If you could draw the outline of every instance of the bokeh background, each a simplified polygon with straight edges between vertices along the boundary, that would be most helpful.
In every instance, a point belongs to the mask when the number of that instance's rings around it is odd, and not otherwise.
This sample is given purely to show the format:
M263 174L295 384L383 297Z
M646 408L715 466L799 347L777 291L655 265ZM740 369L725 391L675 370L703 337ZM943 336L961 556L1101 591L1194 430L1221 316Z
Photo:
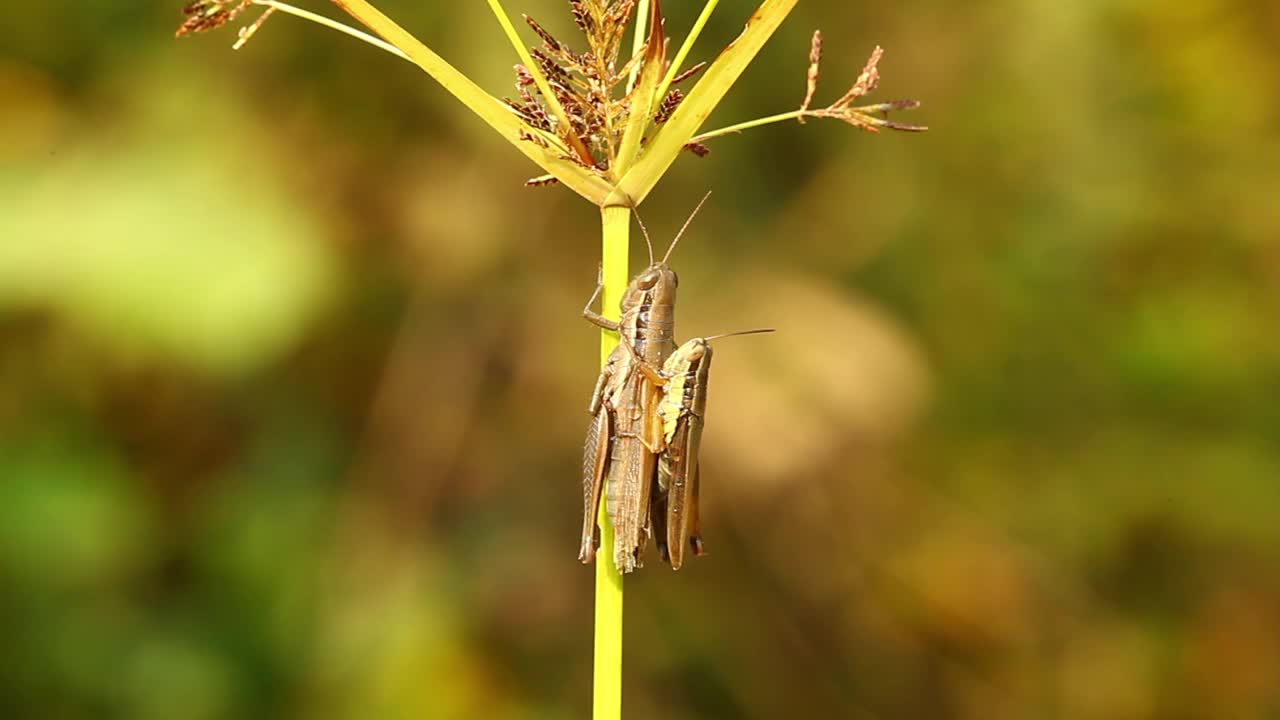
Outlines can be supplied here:
M680 337L766 325L780 333L720 344L704 452L706 557L675 575L655 561L627 582L626 706L628 718L1280 718L1280 52L1280 4L1224 1L907 2L803 2L710 121L709 128L793 108L803 95L809 33L820 26L828 42L820 101L843 93L876 43L887 49L878 99L921 98L928 135L863 134L835 122L781 125L715 141L710 158L684 157L641 210L663 244L707 188L716 192L678 253ZM538 170L470 117L416 68L338 35L281 15L238 53L232 29L175 43L180 3L44 1L7 4L0 21L0 716L15 718L584 718L590 709L592 571L577 564L580 445L598 351L597 334L578 317L598 264L598 213L567 190L521 187ZM384 2L384 9L496 94L511 93L513 55L482 3ZM753 3L724 2L696 54L706 59L739 31ZM566 36L573 26L560 0L511 1ZM683 34L700 3L667 2L671 30Z

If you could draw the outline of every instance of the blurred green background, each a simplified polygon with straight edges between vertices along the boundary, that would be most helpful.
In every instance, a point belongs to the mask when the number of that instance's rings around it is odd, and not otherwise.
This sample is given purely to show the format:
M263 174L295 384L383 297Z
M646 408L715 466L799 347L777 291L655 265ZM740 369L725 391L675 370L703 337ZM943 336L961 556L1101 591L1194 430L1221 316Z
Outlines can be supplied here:
M835 122L781 125L715 141L709 158L684 157L641 210L663 244L707 188L716 192L680 250L680 337L766 325L779 334L722 343L704 452L704 527L710 555L674 575L655 561L628 581L625 696L628 718L1280 718L1280 95L1280 3L1217 1L803 2L710 121L709 128L793 108L803 95L809 33L822 27L828 46L819 101L842 94L876 43L887 48L877 100L919 98L928 135L862 134ZM598 212L563 188L523 189L538 170L470 117L414 66L282 15L237 53L232 29L175 43L180 4L49 1L8 5L0 22L0 706L13 718L584 718L590 709L592 570L577 564L580 445L597 357L598 335L578 317L598 263ZM513 55L482 3L384 2L382 8L498 95L511 93ZM752 3L724 2L696 55L706 59L740 30ZM511 1L566 37L573 25L561 0ZM671 31L683 35L700 3L667 2Z

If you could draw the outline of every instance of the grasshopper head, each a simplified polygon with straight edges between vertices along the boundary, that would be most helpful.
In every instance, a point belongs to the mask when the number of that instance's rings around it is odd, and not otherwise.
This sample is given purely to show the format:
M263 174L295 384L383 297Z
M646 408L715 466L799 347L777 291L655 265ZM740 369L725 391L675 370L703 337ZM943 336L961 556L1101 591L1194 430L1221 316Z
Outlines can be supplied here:
M622 308L624 312L642 304L670 306L674 304L678 282L677 274L664 262L657 262L652 264L634 279L624 295L622 302Z
M623 297L622 307L623 313L646 302L651 305L670 307L674 305L678 283L678 277L668 264L668 260L695 216L709 197L709 192L698 204L661 259L654 262L652 244L647 230L642 222L639 222L644 234L651 264L633 280Z
M710 361L712 350L711 341L727 337L775 332L770 328L735 332L703 337L695 337L682 344L668 359L668 367L674 371L686 372Z
M697 368L711 353L711 346L706 338L695 337L680 345L667 359L664 364L664 374L670 377L689 373Z
M711 353L711 347L709 341L705 338L693 338L682 345L679 349L678 353L684 357L685 361L692 365L698 362Z

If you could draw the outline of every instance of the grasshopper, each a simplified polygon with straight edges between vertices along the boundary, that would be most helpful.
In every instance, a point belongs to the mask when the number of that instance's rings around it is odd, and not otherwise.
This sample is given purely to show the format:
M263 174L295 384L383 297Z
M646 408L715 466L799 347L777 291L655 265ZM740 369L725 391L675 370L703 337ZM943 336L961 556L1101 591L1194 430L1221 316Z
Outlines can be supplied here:
M773 329L758 329L690 339L667 358L653 383L663 385L663 393L655 410L662 430L653 524L662 557L675 571L681 568L687 548L698 556L704 553L699 524L699 452L705 417L706 400L712 353L711 340L738 335L770 333ZM642 373L651 374L652 368L642 367Z
M602 289L600 281L583 311L584 318L599 327L620 333L620 343L607 359L594 388L589 409L592 419L585 442L583 472L584 500L583 530L579 558L584 563L592 562L599 544L599 529L597 523L601 493L606 497L606 508L615 528L614 560L624 574L640 567L643 550L651 532L650 503L662 440L662 431L656 408L661 398L659 374L652 369L662 367L674 347L674 310L678 277L668 264L671 254L707 197L702 199L661 260L655 262L648 232L644 231L651 264L633 279L622 297L620 319L615 322L591 310Z

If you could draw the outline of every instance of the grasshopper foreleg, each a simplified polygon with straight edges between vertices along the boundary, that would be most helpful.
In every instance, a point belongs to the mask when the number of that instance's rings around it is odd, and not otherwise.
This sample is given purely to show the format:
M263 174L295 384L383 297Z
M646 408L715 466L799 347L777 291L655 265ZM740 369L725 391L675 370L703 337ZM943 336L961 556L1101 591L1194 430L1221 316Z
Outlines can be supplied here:
M602 292L604 286L602 268L598 269L597 284L594 291L582 311L583 317L588 321L595 325L604 329L617 332L620 327L620 322L607 318L599 313L595 312L592 308Z

